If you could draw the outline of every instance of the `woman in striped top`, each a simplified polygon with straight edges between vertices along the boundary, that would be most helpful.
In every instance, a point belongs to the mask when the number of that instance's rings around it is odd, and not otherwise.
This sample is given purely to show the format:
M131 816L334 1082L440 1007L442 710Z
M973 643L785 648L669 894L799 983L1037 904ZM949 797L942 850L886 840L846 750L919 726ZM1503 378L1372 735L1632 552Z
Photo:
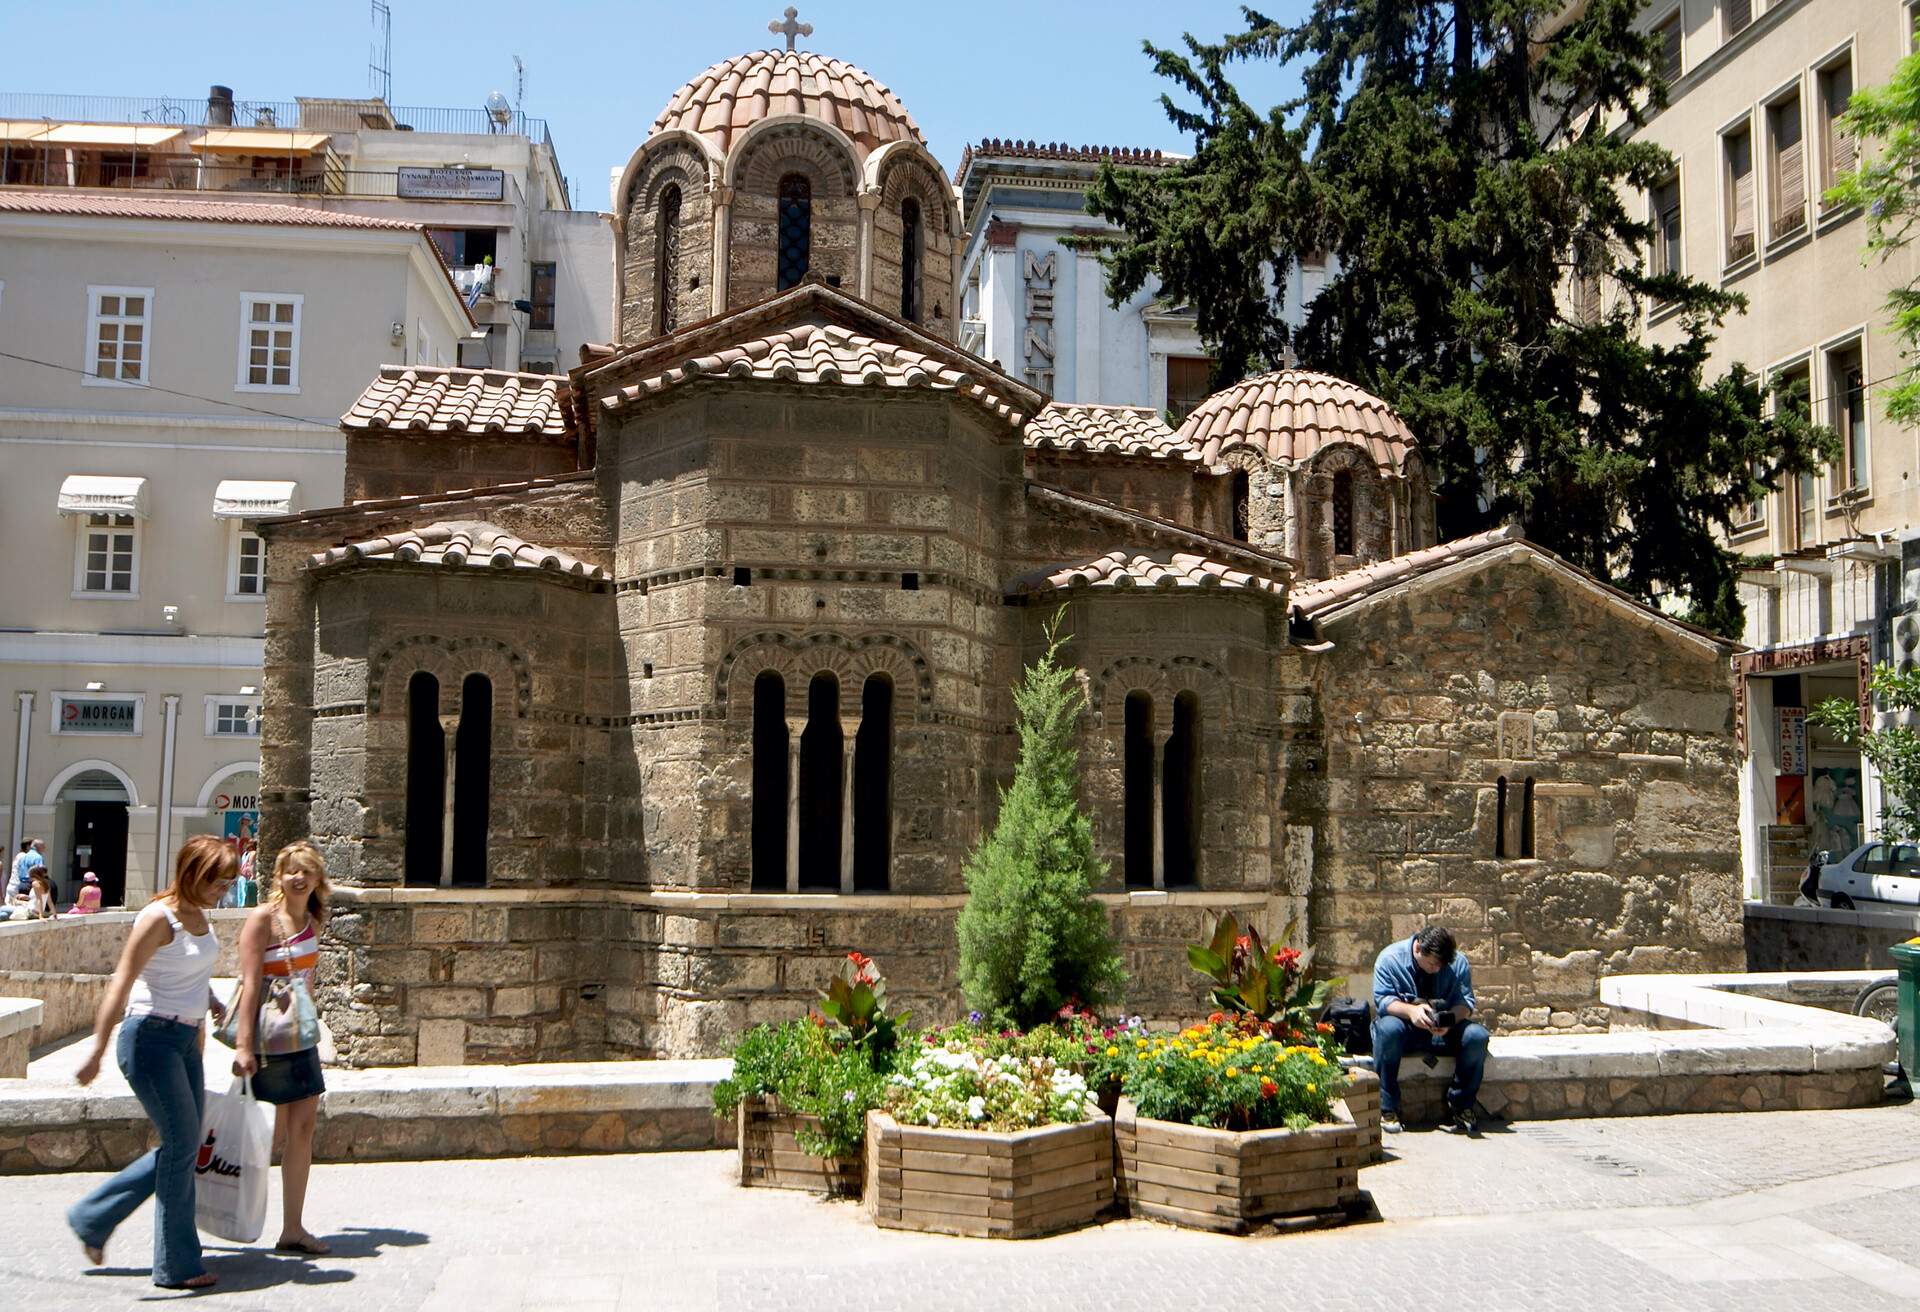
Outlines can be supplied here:
M277 1106L275 1137L281 1148L283 1228L275 1247L280 1251L316 1256L330 1253L329 1247L304 1229L303 1214L320 1096L325 1088L318 1048L279 1054L258 1054L257 1029L266 976L302 975L311 996L319 957L319 931L327 919L330 888L322 855L309 841L300 840L282 849L275 861L271 894L248 918L238 946L242 977L235 1073L253 1074L252 1088L257 1099Z

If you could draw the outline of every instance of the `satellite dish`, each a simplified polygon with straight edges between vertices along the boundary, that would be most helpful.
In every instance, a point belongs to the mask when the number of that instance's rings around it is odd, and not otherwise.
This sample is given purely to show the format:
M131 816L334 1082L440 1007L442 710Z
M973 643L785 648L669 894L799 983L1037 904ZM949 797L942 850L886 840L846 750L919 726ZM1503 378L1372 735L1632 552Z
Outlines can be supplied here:
M510 122L513 112L511 103L502 92L495 90L486 97L485 106L487 114L497 126L504 127Z

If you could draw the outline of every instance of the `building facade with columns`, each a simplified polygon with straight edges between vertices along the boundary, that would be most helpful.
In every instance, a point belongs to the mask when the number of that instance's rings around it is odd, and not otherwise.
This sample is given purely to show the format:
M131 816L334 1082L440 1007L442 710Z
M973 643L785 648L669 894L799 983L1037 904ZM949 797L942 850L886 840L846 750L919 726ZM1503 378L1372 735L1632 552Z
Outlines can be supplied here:
M99 873L106 903L137 905L167 880L169 852L192 832L251 835L256 824L266 576L258 519L341 500L344 443L336 419L382 362L406 359L402 326L422 325L442 342L454 343L472 324L428 234L417 224L248 201L7 188L0 190L0 521L9 552L0 590L0 696L7 711L0 826L14 851L22 837L43 838L61 901L73 898L83 869Z
M799 1014L850 949L879 954L897 999L931 1021L958 1015L955 932L966 856L992 823L1018 751L1012 689L1058 614L1087 704L1079 724L1083 795L1105 870L1097 889L1126 958L1129 1011L1187 1017L1204 997L1183 950L1227 910L1275 935L1297 922L1329 970L1359 977L1384 942L1438 916L1462 937L1491 1021L1507 1028L1604 1026L1594 981L1605 970L1736 968L1741 958L1727 644L1630 601L1506 531L1437 544L1417 436L1381 401L1340 380L1288 369L1235 384L1170 427L1158 406L1062 399L957 342L964 228L938 162L897 96L864 72L810 51L759 51L716 64L670 97L620 184L621 340L558 380L450 368L382 369L345 417L349 502L270 520L261 822L268 845L310 834L326 853L337 894L319 992L350 1061L439 1063L719 1052L747 1024Z

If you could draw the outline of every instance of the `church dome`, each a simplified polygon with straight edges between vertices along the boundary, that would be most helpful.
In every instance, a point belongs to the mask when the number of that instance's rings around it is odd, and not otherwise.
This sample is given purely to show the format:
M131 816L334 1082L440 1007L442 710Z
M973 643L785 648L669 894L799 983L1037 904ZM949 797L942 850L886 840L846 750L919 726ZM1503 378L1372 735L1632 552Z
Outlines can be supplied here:
M653 124L652 134L679 129L704 137L724 157L734 139L755 123L782 114L802 114L836 127L852 140L860 160L891 142L906 140L925 147L925 137L897 97L868 73L848 63L806 51L759 50L717 63L679 89Z
M1330 446L1349 445L1365 453L1384 476L1398 475L1416 444L1410 429L1390 405L1351 382L1320 373L1291 368L1247 378L1209 397L1189 414L1179 429L1179 437L1207 464L1216 464L1227 449L1247 443L1274 465L1301 467Z

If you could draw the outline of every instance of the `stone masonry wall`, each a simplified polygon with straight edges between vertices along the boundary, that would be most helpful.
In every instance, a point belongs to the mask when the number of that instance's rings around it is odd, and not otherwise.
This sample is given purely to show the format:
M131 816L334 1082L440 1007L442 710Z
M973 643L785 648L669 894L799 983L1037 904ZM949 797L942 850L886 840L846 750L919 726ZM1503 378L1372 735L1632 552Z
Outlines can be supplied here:
M348 444L343 497L349 502L458 491L565 474L579 467L572 441L492 435L461 438L443 434L407 434L352 435Z
M1470 957L1482 1009L1500 1028L1604 1029L1596 982L1602 973L1737 970L1743 967L1736 770L1730 677L1723 652L1657 631L1543 565L1512 557L1424 591L1406 588L1328 627L1334 646L1316 670L1321 756L1295 762L1287 803L1289 841L1312 846L1312 920L1323 968L1348 975L1360 995L1380 947L1431 920L1449 925ZM1519 854L1527 778L1534 781L1534 854ZM1507 780L1507 855L1497 855L1498 780Z

